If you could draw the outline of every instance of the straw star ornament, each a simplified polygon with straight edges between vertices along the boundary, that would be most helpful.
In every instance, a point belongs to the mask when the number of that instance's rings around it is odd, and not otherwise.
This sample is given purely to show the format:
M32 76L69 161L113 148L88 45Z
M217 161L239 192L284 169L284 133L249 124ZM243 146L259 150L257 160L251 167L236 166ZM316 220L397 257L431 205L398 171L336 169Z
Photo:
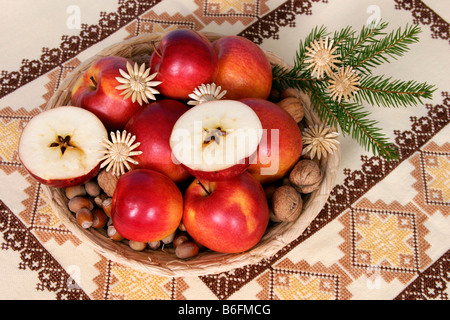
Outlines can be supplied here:
M358 90L358 86L360 83L360 78L354 71L351 67L347 66L339 69L338 71L330 76L331 79L327 82L331 83L328 87L332 99L341 102L343 97L345 101L349 101Z
M329 76L332 72L332 69L337 69L336 63L340 63L339 59L340 55L334 54L338 47L333 47L334 40L329 41L328 37L324 38L326 39L322 38L311 43L310 47L305 48L309 52L304 55L309 58L304 61L310 64L306 69L307 70L312 68L311 76L315 76L319 79L324 78L325 74Z
M150 75L150 68L145 69L145 62L140 67L136 62L133 67L128 61L127 63L127 72L121 69L118 70L123 77L116 77L116 80L121 84L115 87L119 90L123 90L120 95L124 95L124 99L131 97L132 102L138 101L138 103L142 106L143 102L149 103L149 99L156 100L155 94L161 93L153 87L157 86L163 82L159 81L151 81L156 77L157 73L156 72Z
M194 100L190 100L188 103L190 105L196 105L209 101L213 101L222 99L225 95L227 91L226 90L222 90L221 86L218 86L214 83L211 84L203 84L199 86L194 90L192 94L189 94L189 97Z
M105 155L99 160L102 161L101 168L106 167L106 171L110 171L112 168L112 173L117 176L123 175L126 171L131 169L129 163L138 164L138 162L131 157L142 154L142 151L134 151L140 144L139 142L134 143L136 138L124 130L122 133L119 131L110 133L111 141L106 138L105 137L101 144L107 149L100 151Z
M302 155L308 155L312 160L316 155L319 160L323 157L327 157L328 154L332 154L338 147L336 146L340 144L337 138L339 134L333 130L329 127L322 124L312 126L305 129L302 135L303 143L303 151Z

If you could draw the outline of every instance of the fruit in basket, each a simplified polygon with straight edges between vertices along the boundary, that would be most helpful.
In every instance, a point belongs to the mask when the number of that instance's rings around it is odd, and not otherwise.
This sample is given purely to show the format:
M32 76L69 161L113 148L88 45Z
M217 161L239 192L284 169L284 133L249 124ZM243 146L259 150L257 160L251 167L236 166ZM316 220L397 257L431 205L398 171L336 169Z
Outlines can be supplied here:
M219 100L202 103L191 108L180 117L174 125L170 138L170 145L174 158L194 176L200 179L213 180L220 180L227 179L240 174L249 166L249 159L256 151L262 135L262 128L260 120L254 111L242 102L230 100Z
M163 239L175 232L180 223L183 212L183 198L181 192L173 181L165 175L156 171L147 169L136 169L126 173L119 178L113 197L111 215L113 226L120 235L129 240L143 242L151 242Z
M163 82L158 87L162 95L170 98L184 100L188 100L188 95L192 93L194 89L202 84L211 83L216 75L218 68L218 60L217 55L209 40L203 35L190 29L177 29L166 34L154 51L150 59L150 67L153 71L158 73L155 80Z
M248 171L264 184L279 180L283 177L290 171L300 158L302 151L302 135L299 127L293 118L284 110L279 106L266 100L260 99L242 99L241 101L251 107L256 113L261 121L264 133L257 151L257 157L249 166Z
M227 180L213 182L205 180L194 180L185 192L184 201L183 223L188 233L193 239L211 250L226 253L234 253L246 251L256 245L260 240L266 229L269 219L269 212L268 205L264 191L260 183L249 173L245 172L238 176Z
M128 120L140 107L138 101L133 102L132 99L125 99L120 90L115 88L120 84L115 77L123 77L118 69L127 70L127 62L133 63L131 60L117 56L108 56L100 58L94 62L78 80L73 86L71 100L73 105L83 108L92 112L97 115L109 131L122 130Z
M186 180L190 175L186 169L172 160L172 153L169 141L173 126L180 116L190 109L187 105L179 101L170 99L166 99L153 102L143 107L131 117L125 128L126 131L136 136L136 141L140 142L139 150L143 153L132 158L137 161L138 165L131 165L135 168L144 168L157 170L169 176L174 182L178 183Z
M268 99L272 86L272 70L271 65L263 50L257 45L244 37L234 36L225 36L213 42L213 46L217 52L219 64L219 69L214 81L218 85L227 91L226 98L236 100L244 98L255 98Z
M45 185L62 188L85 183L96 175L100 171L99 152L102 148L101 143L102 138L108 134L102 122L92 113L81 108L70 106L65 106L47 110L32 118L22 132L18 147L20 161L34 178Z

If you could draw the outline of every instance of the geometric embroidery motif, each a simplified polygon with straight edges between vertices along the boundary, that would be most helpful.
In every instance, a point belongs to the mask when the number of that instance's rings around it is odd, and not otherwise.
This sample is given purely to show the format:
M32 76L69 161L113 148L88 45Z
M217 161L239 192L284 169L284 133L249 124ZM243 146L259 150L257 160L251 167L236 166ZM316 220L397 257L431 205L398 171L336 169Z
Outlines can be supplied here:
M443 154L427 152L421 152L421 162L423 174L425 178L424 181L425 200L427 204L434 204L443 205L450 204L450 154L445 155Z
M416 266L415 245L414 215L403 212L399 213L386 211L378 212L372 210L356 209L352 211L352 219L354 223L351 224L353 228L352 233L354 238L352 251L355 266L370 268L381 268L387 270L409 270L414 271Z
M241 1L229 0L210 0L205 2L205 10L208 15L240 14L252 14L256 16L258 12L257 11L257 6L259 6L258 1L254 0Z
M339 246L345 255L339 260L341 264L355 279L363 275L370 281L379 277L390 283L395 278L404 283L408 283L430 263L430 258L427 254L430 245L425 237L429 232L424 223L429 218L414 203L403 205L395 201L388 204L379 199L373 203L366 198L362 198L338 219L346 228L342 229L340 233L345 242Z
M274 299L289 300L332 300L336 299L335 293L338 286L338 278L333 278L326 275L301 273L296 274L292 273L279 272L275 271L273 274L274 279L273 288Z
M148 299L165 300L170 299L170 293L165 289L164 285L172 279L166 277L153 275L137 271L126 267L119 266L117 267L113 267L111 271L114 276L118 278L119 282L111 288L110 294L115 297L119 297L128 300L144 300Z
M348 275L339 265L333 265L326 267L320 263L313 265L308 264L304 259L294 264L290 259L286 257L273 266L272 266L256 280L262 289L257 295L257 298L265 300L346 300L352 297L347 288L350 282Z

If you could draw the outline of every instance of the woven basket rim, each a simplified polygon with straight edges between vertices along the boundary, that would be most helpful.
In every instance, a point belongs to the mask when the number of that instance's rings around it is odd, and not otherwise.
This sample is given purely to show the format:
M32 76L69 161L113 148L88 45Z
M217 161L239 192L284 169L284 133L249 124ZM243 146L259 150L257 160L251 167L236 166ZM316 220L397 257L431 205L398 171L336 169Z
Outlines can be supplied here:
M79 226L74 216L67 208L67 200L63 190L43 185L43 190L48 202L65 227L83 242L89 244L96 251L105 257L115 262L139 271L165 276L176 277L197 276L215 274L257 263L273 256L287 245L299 237L320 212L327 200L334 185L340 160L340 149L338 145L337 151L325 158L321 158L319 165L323 174L323 179L318 189L305 197L302 213L296 221L279 223L268 229L259 243L251 249L243 253L229 254L209 251L201 252L196 257L189 259L178 259L171 248L155 251L133 251L127 244L111 240L103 232L93 228L85 229ZM88 69L90 65L100 57L116 55L133 59L142 54L149 54L153 51L152 42L159 42L166 33L146 33L128 39L110 46L83 62L69 74L65 78L47 103L45 109L54 108L60 106L70 105L70 95L71 89L77 79ZM310 98L307 94L300 92L300 98L304 105L306 123L311 125L324 123L311 108ZM287 68L292 68L270 51L265 51L267 57L273 65L277 64ZM211 41L225 36L217 33L201 32Z

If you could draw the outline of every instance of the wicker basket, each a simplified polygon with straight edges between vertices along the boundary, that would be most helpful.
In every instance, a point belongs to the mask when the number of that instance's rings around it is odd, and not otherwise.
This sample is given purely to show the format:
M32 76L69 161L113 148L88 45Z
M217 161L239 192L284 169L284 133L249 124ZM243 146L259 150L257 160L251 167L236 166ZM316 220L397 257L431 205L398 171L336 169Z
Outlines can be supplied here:
M302 213L296 221L279 223L269 227L260 242L249 251L236 254L226 254L207 250L199 253L196 257L184 260L176 257L173 249L134 251L125 243L110 240L103 231L92 228L86 229L79 226L73 214L69 211L67 206L68 200L65 195L64 190L43 186L44 192L54 211L69 230L82 241L89 244L98 252L107 258L113 261L140 271L166 276L194 276L214 274L256 263L275 254L285 246L300 236L321 210L325 204L334 185L340 158L340 148L331 155L321 160L320 167L323 173L323 180L318 190L308 195L303 199L304 203ZM54 108L60 106L71 105L71 88L94 61L101 57L113 55L122 56L137 61L149 55L153 50L151 41L159 42L165 34L162 33L152 33L137 36L109 47L100 52L83 63L67 76L47 104L46 109ZM311 110L309 97L303 93L301 97L305 110L305 120L308 125L322 123L321 119ZM269 52L265 52L271 63L289 67L281 59ZM221 37L221 34L209 33L204 33L207 38L212 41Z

